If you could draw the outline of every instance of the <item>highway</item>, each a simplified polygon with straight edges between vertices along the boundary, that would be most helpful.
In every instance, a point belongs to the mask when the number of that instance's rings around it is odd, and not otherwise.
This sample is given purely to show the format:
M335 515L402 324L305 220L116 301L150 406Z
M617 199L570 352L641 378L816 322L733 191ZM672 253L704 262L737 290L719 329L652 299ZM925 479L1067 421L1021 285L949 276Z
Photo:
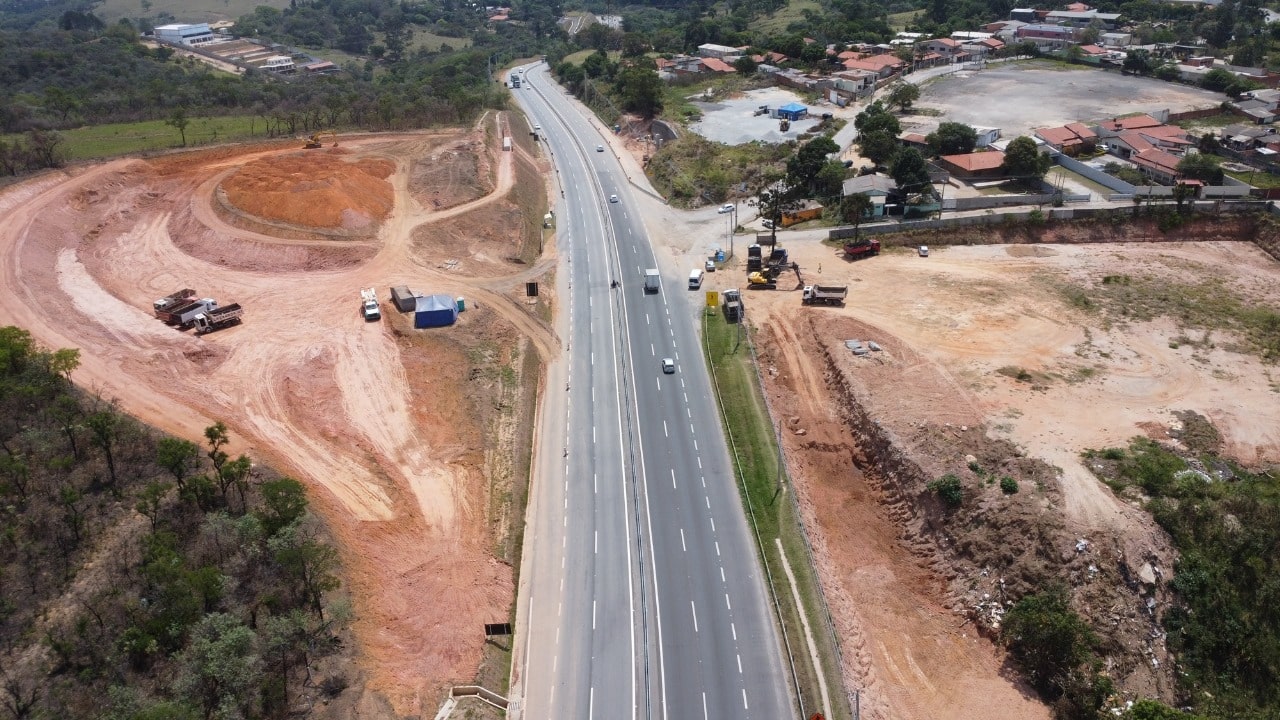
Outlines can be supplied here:
M703 293L687 290L688 268L667 269L659 292L645 292L643 270L659 266L634 199L636 192L607 142L541 64L525 66L525 86L512 92L549 149L556 171L553 181L557 238L562 341L567 352L544 399L538 464L534 471L517 621L523 652L513 676L513 716L528 718L759 718L771 720L796 717L770 600L741 502L698 340L697 327ZM662 358L675 360L675 373L662 372Z

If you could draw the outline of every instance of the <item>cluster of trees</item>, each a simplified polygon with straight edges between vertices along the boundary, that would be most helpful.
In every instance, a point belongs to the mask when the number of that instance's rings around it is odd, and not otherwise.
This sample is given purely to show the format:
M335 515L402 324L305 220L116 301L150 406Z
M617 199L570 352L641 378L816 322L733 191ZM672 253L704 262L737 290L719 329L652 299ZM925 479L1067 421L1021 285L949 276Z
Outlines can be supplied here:
M647 119L655 117L663 108L664 86L651 63L641 60L624 59L620 62L610 61L605 51L599 50L583 59L581 66L566 61L554 65L554 73L574 94L589 102L602 93L608 96L623 111L635 113Z
M359 55L369 55L398 62L405 57L415 28L428 28L432 34L469 39L484 22L483 8L454 0L435 3L396 2L392 0L296 0L283 10L263 5L236 20L235 30L240 36L260 38L312 48L332 47ZM375 32L382 36L382 42L376 42Z
M264 473L244 456L232 457L225 451L230 438L221 422L206 429L204 447L186 440L156 436L100 397L83 394L68 379L79 363L78 350L44 350L20 327L0 327L0 592L0 642L9 658L28 658L0 669L0 703L14 718L71 717L109 720L286 717L304 694L339 693L347 683L341 676L311 677L315 661L333 652L346 615L328 601L338 583L335 553L308 512L304 489L297 481Z

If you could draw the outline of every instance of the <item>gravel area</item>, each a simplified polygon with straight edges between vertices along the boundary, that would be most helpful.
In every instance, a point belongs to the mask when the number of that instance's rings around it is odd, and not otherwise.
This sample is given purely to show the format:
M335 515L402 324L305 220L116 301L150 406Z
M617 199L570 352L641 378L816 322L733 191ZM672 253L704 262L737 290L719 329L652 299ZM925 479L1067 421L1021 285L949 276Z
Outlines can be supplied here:
M809 112L820 116L824 112L831 112L830 106L820 109L806 102L793 92L775 87L749 91L737 97L713 103L697 102L692 103L703 112L702 120L689 126L690 130L711 140L731 145L738 145L757 140L770 143L780 143L789 140L819 124L818 118L804 120L792 123L790 130L785 133L779 131L779 121L766 115L755 116L754 113L762 104L774 109L792 102L798 102L809 107Z

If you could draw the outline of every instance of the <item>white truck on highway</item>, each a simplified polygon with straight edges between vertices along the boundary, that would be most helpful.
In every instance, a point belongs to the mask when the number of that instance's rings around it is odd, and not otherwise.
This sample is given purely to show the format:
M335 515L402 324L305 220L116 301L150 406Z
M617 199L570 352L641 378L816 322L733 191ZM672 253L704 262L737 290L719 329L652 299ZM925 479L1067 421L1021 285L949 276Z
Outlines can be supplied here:
M375 321L380 319L380 308L374 288L361 289L362 309L363 316L366 321Z
M644 289L646 293L653 292L658 292L660 288L660 278L659 271L653 268L644 270L644 278L645 280Z

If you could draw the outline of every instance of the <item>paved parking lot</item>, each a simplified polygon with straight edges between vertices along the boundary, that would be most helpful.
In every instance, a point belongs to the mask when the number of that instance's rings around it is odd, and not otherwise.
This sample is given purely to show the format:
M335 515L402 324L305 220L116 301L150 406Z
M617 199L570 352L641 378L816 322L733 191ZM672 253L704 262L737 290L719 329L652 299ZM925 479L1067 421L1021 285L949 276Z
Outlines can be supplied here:
M977 72L958 72L926 83L916 107L941 113L935 117L932 112L904 118L904 126L927 134L944 121L962 122L974 126L1000 128L1005 139L1030 134L1034 128L1058 126L1071 122L1099 121L1122 115L1166 109L1177 111L1214 107L1227 99L1222 94L1153 79L1122 75L1117 71L1104 71L1046 62L994 63Z

